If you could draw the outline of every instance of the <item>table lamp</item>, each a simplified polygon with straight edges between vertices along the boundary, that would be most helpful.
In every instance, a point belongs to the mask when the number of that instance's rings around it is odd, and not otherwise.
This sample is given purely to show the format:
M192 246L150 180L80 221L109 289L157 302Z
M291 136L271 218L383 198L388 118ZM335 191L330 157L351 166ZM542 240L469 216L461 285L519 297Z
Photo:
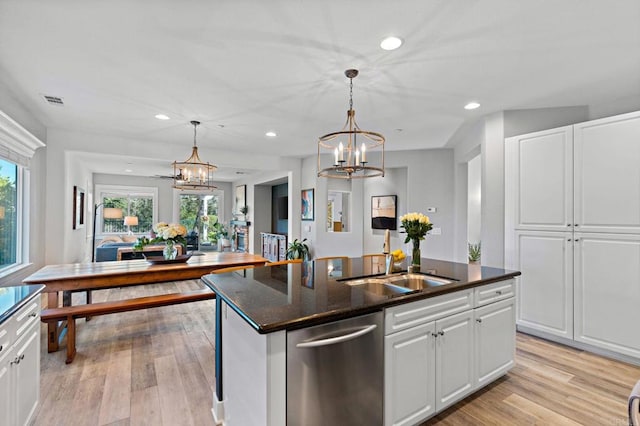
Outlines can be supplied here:
M132 226L137 226L138 224L138 217L136 216L125 216L124 219L124 223L128 228L128 235L133 235L133 234L130 228Z

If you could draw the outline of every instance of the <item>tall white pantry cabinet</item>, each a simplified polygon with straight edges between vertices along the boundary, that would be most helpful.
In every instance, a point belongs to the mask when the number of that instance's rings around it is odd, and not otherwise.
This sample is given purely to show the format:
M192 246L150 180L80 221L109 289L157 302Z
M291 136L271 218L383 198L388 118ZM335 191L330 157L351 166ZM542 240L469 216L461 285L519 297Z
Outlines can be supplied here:
M589 345L640 360L640 340L637 334L637 313L640 306L640 111L509 138L505 142L505 262L507 268L519 270L523 273L518 279L517 322L519 328L549 337L558 337Z

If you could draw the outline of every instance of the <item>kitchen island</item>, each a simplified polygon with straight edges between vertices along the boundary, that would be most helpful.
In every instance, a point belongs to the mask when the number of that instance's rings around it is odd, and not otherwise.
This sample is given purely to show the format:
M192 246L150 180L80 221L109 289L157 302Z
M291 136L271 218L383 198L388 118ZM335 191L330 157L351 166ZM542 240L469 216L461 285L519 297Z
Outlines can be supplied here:
M342 417L332 418L334 413L345 414L339 401L351 395L350 410L365 413L368 424L417 424L503 375L513 366L515 348L514 279L520 272L436 260L422 259L421 275L393 274L393 285L386 285L392 277L380 276L379 265L370 258L336 258L306 263L257 268L244 271L203 277L203 281L218 295L216 306L216 386L213 405L214 417L228 425L238 424L291 425L300 423L300 417L307 424L339 422ZM317 345L310 338L292 345L296 333L344 323L351 335L363 335L368 345L364 353L355 339L346 343L335 329L325 333L332 342L319 350L317 358L330 360L318 365L333 368L334 374L321 374L318 379L306 360L298 362L294 351ZM349 321L371 317L371 325L352 325ZM429 279L417 287L414 281L421 276ZM327 352L342 350L337 358ZM328 375L340 379L329 384ZM360 401L379 401L360 406ZM372 365L363 371L364 361ZM355 360L348 357L352 353L357 354ZM372 413L378 405L381 413Z

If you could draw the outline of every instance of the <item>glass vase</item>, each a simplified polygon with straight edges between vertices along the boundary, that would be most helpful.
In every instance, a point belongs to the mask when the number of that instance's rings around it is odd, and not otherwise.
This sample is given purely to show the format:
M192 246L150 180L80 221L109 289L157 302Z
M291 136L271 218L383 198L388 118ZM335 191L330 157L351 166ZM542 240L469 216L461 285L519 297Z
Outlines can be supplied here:
M420 239L412 239L413 246L412 251L412 255L410 268L410 272L419 272L421 268L421 262L420 243Z
M177 247L175 246L174 241L170 240L167 240L165 246L163 250L163 257L167 260L172 260L176 259L178 251Z

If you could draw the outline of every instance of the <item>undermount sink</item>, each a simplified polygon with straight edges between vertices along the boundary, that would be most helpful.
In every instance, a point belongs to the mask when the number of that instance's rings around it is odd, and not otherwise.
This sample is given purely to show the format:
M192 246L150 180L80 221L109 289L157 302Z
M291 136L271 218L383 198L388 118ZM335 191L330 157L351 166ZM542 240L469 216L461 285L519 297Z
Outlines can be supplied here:
M404 294L453 283L454 281L438 277L417 273L401 273L396 274L345 280L344 283L351 286L357 286L363 290L381 295L393 295Z
M386 281L394 285L403 287L414 290L420 290L426 288L436 287L453 283L453 281L446 279L418 273L403 273L399 274L396 274L385 277Z
M344 281L345 284L359 288L365 291L379 295L386 296L396 295L409 293L415 290L393 284L387 280L380 278L373 277L369 278L364 278Z

